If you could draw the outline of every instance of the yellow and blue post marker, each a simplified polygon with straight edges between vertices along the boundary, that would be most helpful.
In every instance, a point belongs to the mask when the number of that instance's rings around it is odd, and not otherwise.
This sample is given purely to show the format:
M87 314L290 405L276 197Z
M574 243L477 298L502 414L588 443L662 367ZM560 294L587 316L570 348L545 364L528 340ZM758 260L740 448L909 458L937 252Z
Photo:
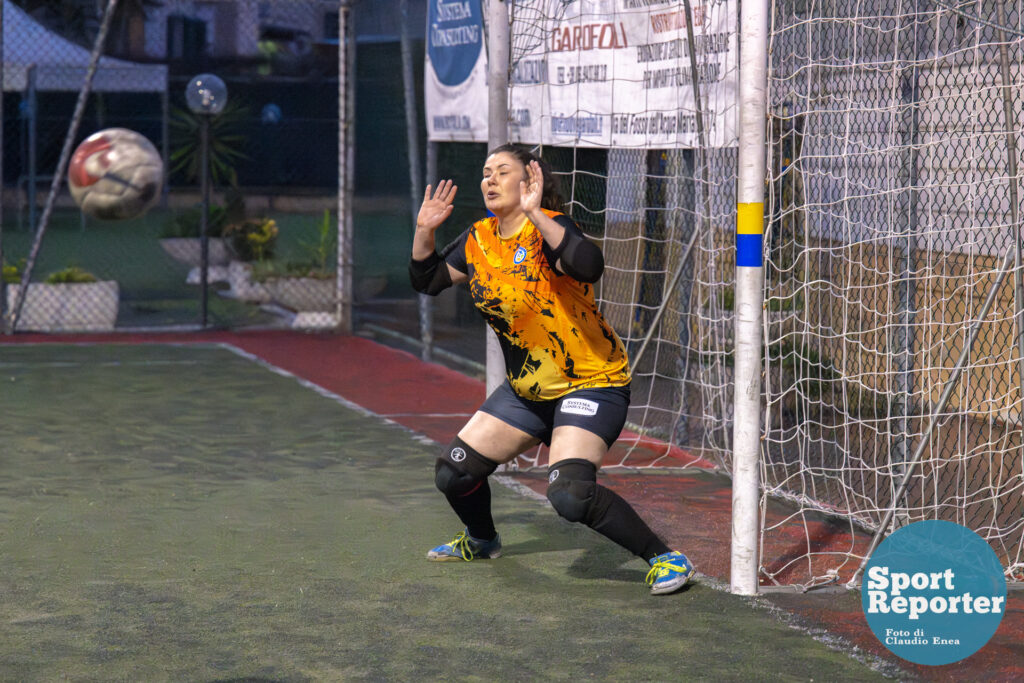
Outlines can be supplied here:
M738 203L737 208L736 247L736 266L763 268L764 202L752 202L750 203Z

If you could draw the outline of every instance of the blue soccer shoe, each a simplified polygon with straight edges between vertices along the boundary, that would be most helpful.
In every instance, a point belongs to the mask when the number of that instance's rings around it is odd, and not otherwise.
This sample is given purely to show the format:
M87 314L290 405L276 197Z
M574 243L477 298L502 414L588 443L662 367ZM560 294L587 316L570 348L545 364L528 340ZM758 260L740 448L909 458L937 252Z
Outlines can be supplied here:
M646 583L651 585L651 594L659 595L675 592L684 586L695 572L693 565L683 553L672 551L650 559L651 568L646 577Z
M496 536L493 540L487 541L476 539L468 535L466 530L458 533L452 541L434 548L427 552L427 559L434 561L447 561L458 560L471 561L475 559L495 559L501 556L501 545L500 536Z

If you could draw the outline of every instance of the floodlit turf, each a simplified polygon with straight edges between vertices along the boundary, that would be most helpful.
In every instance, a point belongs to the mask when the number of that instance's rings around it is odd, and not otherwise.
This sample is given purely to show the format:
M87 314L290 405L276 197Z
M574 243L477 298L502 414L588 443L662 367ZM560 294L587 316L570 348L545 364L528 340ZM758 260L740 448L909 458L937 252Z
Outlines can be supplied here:
M496 518L506 546L504 558L480 563L428 563L424 552L459 529L432 481L434 446L421 443L399 428L359 413L227 350L210 346L0 346L0 558L0 679L9 680L579 680L875 680L881 676L738 598L697 583L679 595L655 598L646 594L644 564L587 529L560 521L546 505L494 485Z

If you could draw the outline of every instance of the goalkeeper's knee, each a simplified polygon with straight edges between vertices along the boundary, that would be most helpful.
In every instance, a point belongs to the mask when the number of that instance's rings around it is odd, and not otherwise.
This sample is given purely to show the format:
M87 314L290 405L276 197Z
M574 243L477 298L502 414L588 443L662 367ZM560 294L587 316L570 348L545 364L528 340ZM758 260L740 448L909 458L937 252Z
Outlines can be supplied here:
M456 436L443 455L438 457L435 464L435 483L438 489L447 496L464 496L476 489L497 467L497 463L485 457Z
M597 466L585 459L568 459L559 462L549 468L549 485L547 491L547 497L558 514L569 521L583 523L591 527L604 517L612 500L609 491L596 483Z

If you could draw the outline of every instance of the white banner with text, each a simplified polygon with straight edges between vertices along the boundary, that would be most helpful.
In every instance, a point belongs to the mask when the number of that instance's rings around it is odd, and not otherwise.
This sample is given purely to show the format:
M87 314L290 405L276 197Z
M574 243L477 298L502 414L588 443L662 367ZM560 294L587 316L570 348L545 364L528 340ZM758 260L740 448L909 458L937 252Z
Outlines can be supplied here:
M509 105L510 139L520 143L586 147L691 148L699 146L686 10L681 0L516 0L509 9L512 19L512 57ZM429 139L487 142L486 50L472 39L484 33L479 2L432 0L428 14L426 98ZM710 147L723 147L736 145L738 50L736 0L710 0L702 4L692 3L696 77L703 105L702 116Z

